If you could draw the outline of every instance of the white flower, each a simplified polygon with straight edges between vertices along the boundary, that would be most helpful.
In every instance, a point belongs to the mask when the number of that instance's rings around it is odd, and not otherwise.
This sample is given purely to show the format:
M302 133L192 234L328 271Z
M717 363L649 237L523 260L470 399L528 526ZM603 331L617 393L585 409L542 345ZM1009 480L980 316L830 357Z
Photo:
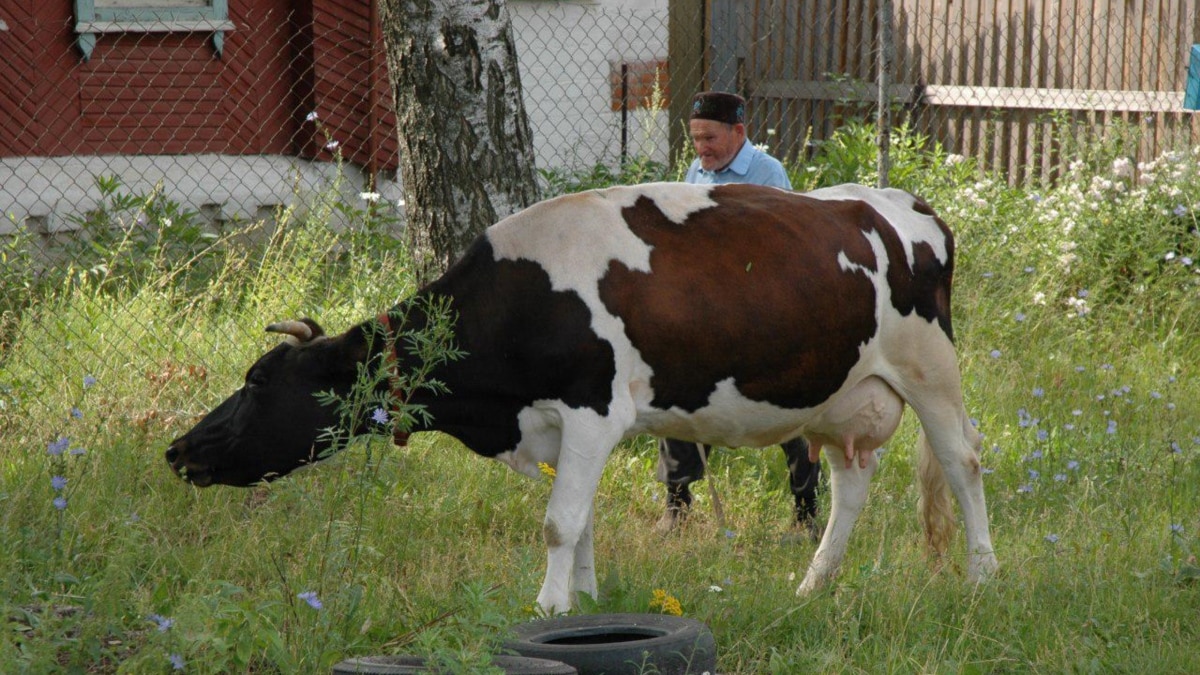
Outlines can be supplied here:
M376 192L361 192L359 196L362 200L372 203L379 201L381 197L380 193Z
M340 144L338 140L331 140L325 145L325 149L332 151L338 148Z
M959 164L965 160L964 156L960 154L955 154L953 153L946 156L945 162L944 162L946 166L953 166Z
M1130 159L1122 157L1113 161L1112 168L1114 176L1120 178L1127 178L1133 176L1133 164Z
M1033 297L1033 303L1036 305L1044 305L1046 301L1046 296L1044 292L1036 292Z
M713 593L719 593L723 592L723 588L717 585L711 585L708 590Z
M305 120L307 122L313 122L318 121L319 117L317 111L314 110L306 115Z

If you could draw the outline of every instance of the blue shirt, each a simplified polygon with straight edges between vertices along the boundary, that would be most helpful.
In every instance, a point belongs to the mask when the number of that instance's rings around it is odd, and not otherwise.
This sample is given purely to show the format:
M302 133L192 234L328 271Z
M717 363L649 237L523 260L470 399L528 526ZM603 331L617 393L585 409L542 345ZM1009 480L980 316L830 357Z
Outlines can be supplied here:
M715 172L702 169L699 159L694 160L688 170L685 179L685 183L706 184L747 183L776 187L791 190L792 186L785 170L778 160L757 148L747 139L733 160L724 168Z

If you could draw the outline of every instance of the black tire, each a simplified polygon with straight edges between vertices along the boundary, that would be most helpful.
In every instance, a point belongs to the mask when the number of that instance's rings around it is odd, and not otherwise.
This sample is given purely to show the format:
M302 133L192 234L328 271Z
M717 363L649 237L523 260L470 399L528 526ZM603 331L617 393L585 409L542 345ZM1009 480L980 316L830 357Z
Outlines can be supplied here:
M446 672L426 663L426 658L404 655L376 656L362 657L345 660L334 666L332 675L407 675ZM492 664L500 668L508 675L575 675L577 672L575 668L564 663L543 659L506 655L492 656Z
M716 666L715 640L710 629L700 621L666 615L650 614L596 614L590 615L559 617L520 624L511 628L513 638L504 642L501 648L524 656L560 661L575 667L580 675L640 675L644 673L675 675L714 673Z

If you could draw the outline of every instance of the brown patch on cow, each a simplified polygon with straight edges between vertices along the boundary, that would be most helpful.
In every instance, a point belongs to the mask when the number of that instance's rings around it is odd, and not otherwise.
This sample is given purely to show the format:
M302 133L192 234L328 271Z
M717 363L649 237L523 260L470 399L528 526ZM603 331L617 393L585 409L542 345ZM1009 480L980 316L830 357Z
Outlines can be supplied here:
M621 212L631 231L652 247L650 274L632 270L614 261L600 284L600 297L608 309L623 319L632 343L653 370L654 407L676 406L691 412L705 405L718 382L732 377L742 395L788 408L811 407L829 398L842 385L849 370L859 359L860 347L876 334L875 287L863 272L842 269L839 254L865 269L876 270L875 254L861 231L878 227L879 215L862 201L820 201L799 194L741 185L715 187L709 195L718 205L692 213L683 224L670 221L650 198L644 197Z
M563 539L555 522L551 520L546 520L543 526L543 534L546 545L550 548L560 547L563 543Z

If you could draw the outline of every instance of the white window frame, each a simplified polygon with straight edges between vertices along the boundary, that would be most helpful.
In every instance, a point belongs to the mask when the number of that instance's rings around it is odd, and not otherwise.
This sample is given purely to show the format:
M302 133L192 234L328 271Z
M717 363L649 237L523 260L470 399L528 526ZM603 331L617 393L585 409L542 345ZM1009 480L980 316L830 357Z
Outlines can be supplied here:
M233 30L234 26L228 17L228 0L209 0L202 6L173 4L168 0L147 0L138 7L113 6L114 3L101 0L98 7L96 0L73 0L76 19L75 32L78 36L77 43L85 61L90 60L99 35L111 33L142 32L211 32L215 51L219 59L223 55L224 32Z

